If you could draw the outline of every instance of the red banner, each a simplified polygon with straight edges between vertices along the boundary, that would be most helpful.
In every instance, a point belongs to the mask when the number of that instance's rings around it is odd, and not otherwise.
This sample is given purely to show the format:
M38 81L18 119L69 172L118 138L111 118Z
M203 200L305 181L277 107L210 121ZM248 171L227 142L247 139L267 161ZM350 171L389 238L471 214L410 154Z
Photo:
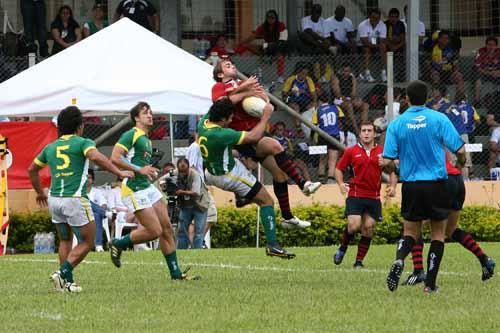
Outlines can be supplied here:
M8 170L8 189L28 189L32 188L29 178L27 170L33 160L42 150L47 144L57 139L57 129L53 123L49 121L35 121L31 122L0 122L0 134L8 139L7 145L13 160L12 166ZM44 168L40 173L43 186L47 188L50 184L50 173L48 168Z

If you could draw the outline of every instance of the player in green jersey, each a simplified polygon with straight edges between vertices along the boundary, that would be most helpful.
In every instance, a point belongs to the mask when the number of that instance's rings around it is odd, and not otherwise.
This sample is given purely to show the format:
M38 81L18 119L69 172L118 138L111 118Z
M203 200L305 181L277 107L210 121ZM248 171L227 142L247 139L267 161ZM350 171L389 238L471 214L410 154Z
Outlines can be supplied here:
M130 116L134 127L121 135L113 150L111 158L112 162L121 169L133 171L136 176L132 179L125 179L122 184L122 199L124 203L135 215L144 228L134 230L129 234L119 239L113 239L110 248L112 262L117 267L121 267L121 251L134 244L139 244L159 238L160 247L173 280L184 280L199 279L195 276L189 276L181 271L176 257L176 246L173 229L169 218L166 203L161 193L151 182L158 176L158 170L151 165L152 145L147 135L153 124L153 116L150 106L144 102L140 102L130 110Z
M74 280L72 271L85 257L94 245L95 225L90 203L87 197L87 179L89 160L120 177L134 176L130 171L121 171L96 149L95 143L91 140L82 138L83 128L83 119L80 110L74 106L69 106L60 112L57 119L59 135L57 140L47 145L35 159L28 170L32 185L37 194L36 201L42 205L48 205L52 217L52 221L56 226L60 240L59 251L60 269L51 275L51 279L57 291L80 292L81 288ZM51 175L51 184L48 198L44 192L40 181L39 172L44 166L49 166ZM72 250L73 233L78 241L78 245Z
M264 227L267 241L266 254L270 256L275 256L288 259L294 258L295 254L289 252L279 246L276 234L276 220L273 200L269 193L247 168L237 159L233 159L232 150L234 145L257 143L262 137L272 112L270 109L266 109L258 124L250 132L236 131L227 127L231 122L235 108L232 102L227 98L222 98L214 103L205 117L200 121L198 129L198 142L206 169L205 173L207 185L213 185L221 189L235 193L239 197L247 199L259 205L261 222Z

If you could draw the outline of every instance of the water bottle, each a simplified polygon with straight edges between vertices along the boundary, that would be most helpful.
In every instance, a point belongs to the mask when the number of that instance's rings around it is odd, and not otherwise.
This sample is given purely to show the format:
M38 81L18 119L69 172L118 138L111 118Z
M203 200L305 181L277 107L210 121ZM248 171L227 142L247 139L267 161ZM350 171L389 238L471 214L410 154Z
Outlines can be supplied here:
M201 50L201 42L198 37L193 40L193 53L196 57L200 58Z
M210 48L211 48L210 41L206 39L202 39L201 42L201 56L204 60L207 56L207 54Z
M48 253L48 246L49 248L48 241L48 234L46 233L42 233L41 236L41 242L40 249L40 253Z
M55 251L55 236L53 232L49 232L51 233L48 233L48 253L54 253Z
M41 253L41 242L40 233L36 233L34 237L34 253L36 254Z

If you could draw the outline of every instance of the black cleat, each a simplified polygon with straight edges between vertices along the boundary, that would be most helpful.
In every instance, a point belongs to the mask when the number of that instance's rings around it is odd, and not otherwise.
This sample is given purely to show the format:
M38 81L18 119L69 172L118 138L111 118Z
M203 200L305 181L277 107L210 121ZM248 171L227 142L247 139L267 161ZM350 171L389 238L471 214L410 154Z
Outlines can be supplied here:
M190 267L188 267L182 274L179 278L172 278L173 281L186 281L201 280L201 278L200 276L192 275L192 276L187 274L190 269Z
M489 279L494 276L494 271L496 264L494 260L492 258L488 257L486 261L486 263L482 268L482 281L485 281Z
M406 281L401 284L404 285L408 285L410 286L418 284L424 282L426 278L426 274L422 269L421 271L415 272L409 275Z
M363 261L356 260L353 266L354 269L360 269L364 268L364 266L362 262Z
M121 266L121 256L122 250L120 249L115 245L114 246L114 241L113 239L110 243L109 247L111 258L112 263L118 268L122 267Z
M289 252L278 245L273 245L275 246L268 245L266 248L266 255L268 256L272 256L279 257L283 259L292 259L296 257L297 256L293 253Z
M342 262L345 255L346 251L343 251L339 248L335 253L333 258L334 262L336 265L340 265Z
M394 291L398 288L400 278L404 268L404 264L402 260L399 259L394 261L390 269L389 273L387 277L387 286L390 291Z

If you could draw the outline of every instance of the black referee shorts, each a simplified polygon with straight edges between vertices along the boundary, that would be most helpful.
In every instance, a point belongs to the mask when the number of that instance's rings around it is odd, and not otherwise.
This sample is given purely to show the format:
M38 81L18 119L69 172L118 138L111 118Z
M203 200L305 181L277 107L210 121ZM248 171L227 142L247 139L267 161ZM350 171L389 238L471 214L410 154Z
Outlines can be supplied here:
M458 211L462 210L465 199L465 187L462 175L448 175L448 178L446 182L447 188L450 194L451 200L451 210Z
M447 183L444 179L438 181L404 182L402 186L402 195L401 214L405 220L417 222L430 219L435 221L447 219L451 206L451 197L447 187Z
M346 199L345 216L347 217L351 215L355 215L362 216L366 213L376 221L382 221L382 214L381 201L377 199L365 198L349 197Z

